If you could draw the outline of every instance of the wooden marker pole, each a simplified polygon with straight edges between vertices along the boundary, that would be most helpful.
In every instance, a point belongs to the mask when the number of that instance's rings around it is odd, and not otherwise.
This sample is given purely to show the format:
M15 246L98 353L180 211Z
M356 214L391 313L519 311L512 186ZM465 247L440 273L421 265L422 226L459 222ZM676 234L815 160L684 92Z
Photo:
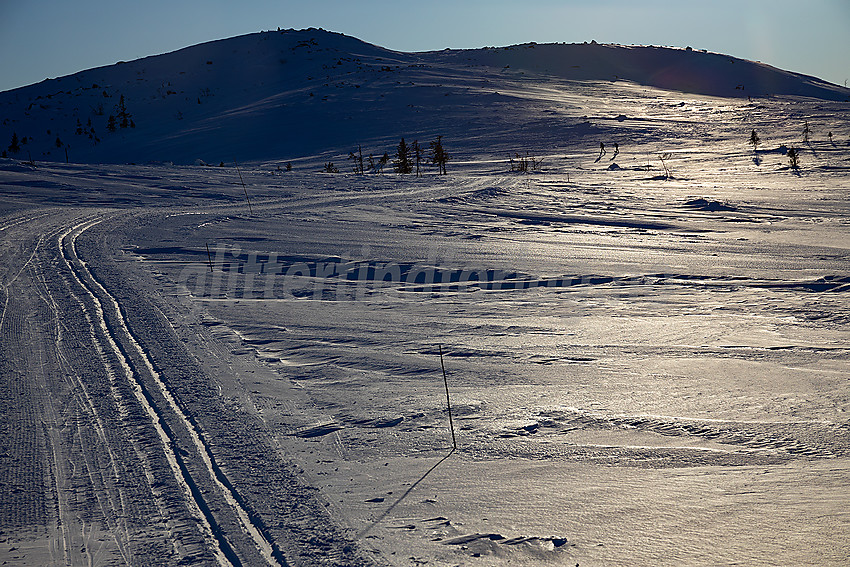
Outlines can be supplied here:
M443 359L442 344L439 345L439 350L441 365L443 375L446 394L448 413L453 445L453 451L457 449L457 445L454 427L453 424L453 419L450 401L446 372Z
M210 272L213 272L213 265L211 257L211 255L208 243L206 243L206 247L208 254L208 260L209 264Z

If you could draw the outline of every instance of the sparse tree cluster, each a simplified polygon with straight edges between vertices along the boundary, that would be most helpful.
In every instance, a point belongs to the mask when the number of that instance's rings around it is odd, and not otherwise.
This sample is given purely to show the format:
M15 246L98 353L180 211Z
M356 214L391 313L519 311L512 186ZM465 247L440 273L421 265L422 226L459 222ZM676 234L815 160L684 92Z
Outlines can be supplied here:
M525 156L521 156L520 154L515 152L514 157L509 157L510 167L510 171L515 172L521 172L525 173L531 171L535 171L539 170L544 160L540 159L539 160L532 156L527 151Z
M125 95L120 95L119 101L114 107L114 112L109 114L107 118L105 127L110 132L115 132L119 129L132 128L136 127L132 114L127 110ZM85 136L95 145L99 144L101 140L97 135L96 129L93 123L92 117L89 117L84 126L79 118L76 118L76 124L73 131L74 135L79 136ZM96 117L106 115L102 101L101 103L91 109L92 115ZM110 96L105 90L104 97Z
M13 132L8 146L0 151L0 157L7 158L11 154L18 154L23 150L23 146L27 145L33 139L26 136L18 138L17 132ZM48 129L48 135L51 133Z
M429 150L427 157L423 148L416 139L411 145L402 137L394 152L393 171L400 174L410 174L414 173L417 177L421 176L421 167L425 163L437 166L440 174L446 174L446 164L451 158L444 148L442 142L442 136L438 136L436 140L429 143ZM354 173L360 175L370 172L375 173L382 173L385 166L391 162L390 153L386 152L378 159L371 153L364 159L362 146L358 145L357 150L349 152L347 160L351 161ZM327 173L334 173L338 172L331 162L328 162L322 170Z
M119 127L123 129L128 128L135 128L135 123L132 118L126 107L124 95L122 94L115 108L116 115L109 115L107 127L110 132L114 132Z
M79 117L74 117L75 123L73 127L68 129L68 135L85 136L96 146L101 141L97 134L91 117L89 117L84 125ZM9 145L0 151L0 156L5 157L17 154L23 151L25 145L34 142L34 138L26 136L19 137L17 132L13 132ZM65 149L66 158L71 145L65 137L48 129L45 134L52 140L47 148L40 146L43 150L43 155L50 155L52 149ZM124 106L119 103L119 108L123 108L124 112L121 117L128 119L128 127L135 127L132 119ZM113 116L107 123L107 129L115 131L120 125Z
M778 149L789 159L789 168L795 170L800 170L800 162L801 150L792 146L788 150L784 144ZM802 131L802 143L811 144L812 129L806 119ZM750 134L748 142L752 146L755 152L761 143L761 140L754 128ZM828 140L834 145L833 135L831 131L827 135ZM756 157L756 163L759 164L761 162Z

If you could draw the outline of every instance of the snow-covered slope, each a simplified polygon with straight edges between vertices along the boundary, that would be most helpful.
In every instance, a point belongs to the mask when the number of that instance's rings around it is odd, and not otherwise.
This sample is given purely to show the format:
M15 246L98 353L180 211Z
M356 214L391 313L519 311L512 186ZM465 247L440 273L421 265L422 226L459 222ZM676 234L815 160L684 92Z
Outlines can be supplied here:
M426 140L443 134L465 148L473 138L478 149L503 141L507 129L515 139L520 133L512 126L557 113L570 93L600 86L609 98L637 84L701 95L731 97L801 96L836 101L850 100L850 90L816 79L728 56L691 50L587 44L530 44L500 48L412 53L395 52L340 34L313 29L252 34L198 45L170 53L99 68L0 93L0 145L12 158L89 163L157 162L192 163L199 159L215 164L236 160L287 160L324 153L330 158L359 144L392 144L402 136ZM553 140L593 134L592 129L580 120L553 120ZM8 151L13 134L20 140L18 152ZM122 128L121 97L128 115ZM115 117L115 131L109 129L110 116Z

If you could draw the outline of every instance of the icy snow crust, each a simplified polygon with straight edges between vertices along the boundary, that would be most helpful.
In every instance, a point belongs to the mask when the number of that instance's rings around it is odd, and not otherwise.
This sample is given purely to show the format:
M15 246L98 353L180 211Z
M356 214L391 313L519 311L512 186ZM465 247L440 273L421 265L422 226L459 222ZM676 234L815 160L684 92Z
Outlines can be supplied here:
M80 74L111 92L77 93L79 108L136 81L124 94L136 124L86 149L71 132L70 164L59 147L42 157L37 135L22 149L34 159L0 159L0 532L0 557L11 564L368 565L846 565L850 559L850 389L850 261L850 126L841 88L711 53L605 46L520 46L476 51L398 54L335 34L309 30L248 36ZM451 156L448 174L352 174L347 152L392 153L401 135L424 144L441 134ZM723 70L710 97L685 84L650 83L635 62L654 53L657 59L696 58ZM25 123L57 133L73 95L48 93L72 76L0 95L5 100L38 100L28 116L4 112L20 137ZM743 66L794 82L793 96L747 97L734 88ZM250 66L296 68L314 78L284 92L271 74L264 92ZM214 93L177 121L178 97L207 87ZM179 77L174 94L140 103L158 77ZM443 350L458 444L452 451L439 349ZM528 154L544 162L534 173L511 172L508 158ZM603 71L572 77L573 52ZM800 149L800 169L791 169L782 147ZM147 164L151 159L187 164L197 159L226 166ZM762 140L756 149L746 143L754 129ZM225 66L227 81L206 79ZM322 173L329 160L344 173Z

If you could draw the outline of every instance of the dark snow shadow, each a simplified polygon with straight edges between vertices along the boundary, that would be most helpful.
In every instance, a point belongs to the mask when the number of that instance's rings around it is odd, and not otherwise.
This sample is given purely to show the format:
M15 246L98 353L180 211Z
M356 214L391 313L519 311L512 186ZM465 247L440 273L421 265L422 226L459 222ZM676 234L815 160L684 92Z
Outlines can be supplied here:
M388 508L365 529L358 533L355 539L359 539L367 535L373 528L384 520L401 502L405 500L412 491L429 475L435 470L455 452L456 448L453 447L448 454L443 457L437 462L415 482Z

